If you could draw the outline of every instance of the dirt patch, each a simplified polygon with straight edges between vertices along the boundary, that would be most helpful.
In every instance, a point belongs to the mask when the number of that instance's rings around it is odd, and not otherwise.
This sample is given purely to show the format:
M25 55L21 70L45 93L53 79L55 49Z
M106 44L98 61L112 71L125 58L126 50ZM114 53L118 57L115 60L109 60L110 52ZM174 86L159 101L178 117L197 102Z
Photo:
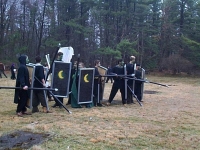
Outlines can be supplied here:
M38 133L34 133L25 131L18 131L11 133L7 135L1 136L0 139L0 150L15 150L13 149L21 150L29 148L36 144L41 144L48 136L49 138L49 134Z

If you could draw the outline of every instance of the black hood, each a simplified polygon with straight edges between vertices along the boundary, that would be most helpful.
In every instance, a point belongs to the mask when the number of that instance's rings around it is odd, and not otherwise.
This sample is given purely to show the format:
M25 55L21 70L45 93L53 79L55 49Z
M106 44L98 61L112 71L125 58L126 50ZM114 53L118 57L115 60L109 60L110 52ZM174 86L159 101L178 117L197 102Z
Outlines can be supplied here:
M26 60L27 56L25 55L23 55L18 58L18 59L21 65L22 64L26 65Z

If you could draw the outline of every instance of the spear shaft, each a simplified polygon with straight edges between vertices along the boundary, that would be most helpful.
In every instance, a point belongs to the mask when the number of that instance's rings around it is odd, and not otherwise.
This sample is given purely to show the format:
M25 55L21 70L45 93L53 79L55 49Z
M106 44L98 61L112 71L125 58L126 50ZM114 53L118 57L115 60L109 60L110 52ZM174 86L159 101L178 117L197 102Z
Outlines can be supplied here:
M130 76L134 77L134 75L120 75L114 74L112 75L101 75L101 77L119 77L125 79L134 80L143 82L148 83L150 83L162 86L166 87L170 87L169 86L164 84L153 82L146 80L139 79L135 78L130 78ZM100 76L96 76L94 77L98 77Z
M53 91L58 91L58 89L56 88L33 88L29 87L28 90L40 90ZM20 87L8 87L0 86L0 89L21 89L21 90L24 88Z
M49 92L53 97L55 99L59 102L68 113L71 114L72 112L68 110L62 102L51 92L53 91L49 91Z
M61 45L60 46L60 42L57 48L55 54L54 52L54 56L52 62L51 62L49 70L46 77L45 82L47 81L48 77L52 72L52 70L53 64L56 58L56 57Z

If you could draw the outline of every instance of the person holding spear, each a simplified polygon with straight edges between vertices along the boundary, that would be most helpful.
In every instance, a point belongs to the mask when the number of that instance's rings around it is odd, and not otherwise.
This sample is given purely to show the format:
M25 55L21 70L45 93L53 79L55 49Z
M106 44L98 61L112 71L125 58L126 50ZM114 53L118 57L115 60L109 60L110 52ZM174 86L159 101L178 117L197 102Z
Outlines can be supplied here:
M36 88L41 88L46 87L45 81L44 68L42 64L41 66L41 58L40 56L36 56L35 60L36 62L35 69L35 73L34 77L35 77L34 81L34 85L32 85ZM46 113L50 113L52 112L47 109L47 103L45 97L44 93L45 95L46 93L42 90L34 90L33 93L33 100L32 104L33 106L32 113L39 112L39 111L38 107L40 103L41 103L41 104L43 108L43 112Z
M102 82L99 71L98 72L98 68L100 65L100 60L95 60L94 65L95 63L95 76L97 77L94 77L93 93L94 94L93 103L95 107L101 107L103 106L100 101L99 96L101 92L102 94Z
M110 105L113 100L115 96L119 89L120 91L122 100L122 104L124 105L128 104L127 103L125 99L125 91L124 86L125 88L124 82L125 84L124 80L125 79L117 75L124 75L124 62L121 58L119 61L118 59L118 63L114 68L113 66L112 73L113 74L115 74L115 76L113 76L114 82L112 86L111 92L109 98L109 99L106 104L108 106Z
M135 56L130 56L129 60L130 58L130 60L128 64L127 65L127 74L129 78L133 78L135 76L131 76L135 74L136 65L135 60ZM133 98L132 92L129 90L127 90L127 104L131 104L134 103ZM130 79L130 80L127 81L128 86L133 90L134 90L134 87L133 87L135 83L135 81Z
M60 102L55 99L55 104L52 106L54 109L55 107L59 106L60 109L62 109L64 107L62 105L63 104L63 97L57 97L60 100L61 103L59 103ZM59 52L57 53L57 58L56 58L56 61L62 61L62 58L63 58L63 53L62 52ZM62 103L62 104L61 104Z

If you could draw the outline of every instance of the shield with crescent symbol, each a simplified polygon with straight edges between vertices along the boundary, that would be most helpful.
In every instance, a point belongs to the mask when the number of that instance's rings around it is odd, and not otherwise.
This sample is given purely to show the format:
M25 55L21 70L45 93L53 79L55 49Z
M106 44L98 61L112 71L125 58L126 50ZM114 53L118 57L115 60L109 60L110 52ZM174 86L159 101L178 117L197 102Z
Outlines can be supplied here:
M52 80L51 82L52 88L56 88L59 90L57 91L53 91L54 95L60 97L68 97L69 93L70 73L71 75L71 63L67 63L60 61L56 61L53 63L52 74Z
M95 69L93 68L81 68L79 73L78 92L78 104L91 103L93 100L93 91L94 77Z

